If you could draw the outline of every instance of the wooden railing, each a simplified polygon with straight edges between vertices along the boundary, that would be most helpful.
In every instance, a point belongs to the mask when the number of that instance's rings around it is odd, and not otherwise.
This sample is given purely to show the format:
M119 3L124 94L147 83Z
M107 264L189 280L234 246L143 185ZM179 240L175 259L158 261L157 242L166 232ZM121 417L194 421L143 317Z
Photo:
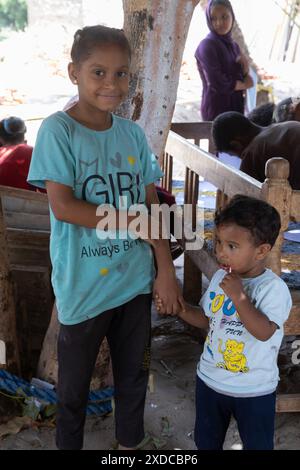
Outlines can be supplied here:
M236 194L243 194L263 199L273 205L280 213L282 225L279 237L268 258L268 266L276 273L280 275L281 271L281 251L283 240L283 233L287 228L290 220L300 221L300 191L292 190L288 182L289 170L289 163L281 158L273 158L268 161L266 167L266 179L263 184L240 171L221 162L216 156L201 149L197 145L201 139L208 139L210 149L214 148L211 141L211 123L186 123L184 124L173 124L167 141L163 163L163 168L165 175L163 182L167 184L165 189L172 190L173 168L173 159L186 166L186 174L184 186L184 203L192 204L195 215L198 197L199 176L203 178L218 188L218 194L216 200L217 208ZM192 303L198 303L202 294L201 281L201 274L204 273L209 280L218 268L214 255L204 242L203 248L198 250L185 250L184 257L184 297ZM289 319L285 325L285 335L292 335L300 334L300 294L298 290L292 290L293 306ZM279 396L277 400L277 411L300 411L300 394ZM300 253L293 256L300 267ZM186 139L193 139L193 144Z

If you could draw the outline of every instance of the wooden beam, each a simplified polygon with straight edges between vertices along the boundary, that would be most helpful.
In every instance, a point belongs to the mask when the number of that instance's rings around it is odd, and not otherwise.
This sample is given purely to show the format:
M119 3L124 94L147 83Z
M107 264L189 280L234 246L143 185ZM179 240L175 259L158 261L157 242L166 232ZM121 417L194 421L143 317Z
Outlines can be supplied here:
M4 341L0 340L0 368L6 368L6 345Z
M300 394L281 394L277 396L276 403L276 412L279 413L286 412L284 413L291 412L299 412L300 410Z
M166 152L172 156L177 161L182 163L197 174L202 177L207 181L213 184L230 197L236 194L242 194L255 197L260 198L262 184L253 178L240 171L221 162L217 158L184 139L184 138L170 131L167 142L166 148Z
M292 195L291 206L291 210L290 214L291 218L295 219L296 221L300 221L300 191L293 190Z
M20 189L6 186L0 185L0 195L9 196L16 198L19 198L27 200L42 201L48 201L47 194L43 193L40 193L28 190Z

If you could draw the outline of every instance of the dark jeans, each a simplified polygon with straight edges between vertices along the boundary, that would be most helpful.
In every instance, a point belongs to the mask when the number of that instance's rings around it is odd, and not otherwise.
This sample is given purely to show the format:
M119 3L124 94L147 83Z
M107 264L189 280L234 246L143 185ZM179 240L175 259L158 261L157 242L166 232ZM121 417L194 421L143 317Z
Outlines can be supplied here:
M195 442L198 450L222 450L225 437L230 421L232 414L236 420L244 450L273 450L274 428L276 393L258 397L238 398L227 396L216 392L210 388L197 376L196 395L196 412L195 435Z
M61 325L58 340L58 403L56 444L59 449L72 450L81 449L83 444L83 435L90 381L101 343L106 335L109 344L114 377L116 438L120 444L126 447L135 447L144 439L144 428L143 424L144 408L149 372L150 358L151 324L151 309L152 293L138 296L124 305L102 313L94 318L75 325Z

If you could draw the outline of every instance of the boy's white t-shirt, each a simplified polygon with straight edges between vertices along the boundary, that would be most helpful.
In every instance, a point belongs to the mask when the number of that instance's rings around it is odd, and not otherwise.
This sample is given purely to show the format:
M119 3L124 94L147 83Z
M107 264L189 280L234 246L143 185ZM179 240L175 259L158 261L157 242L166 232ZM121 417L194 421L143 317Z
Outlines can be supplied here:
M264 342L257 339L248 332L241 321L232 300L227 296L219 285L226 274L225 270L218 270L213 277L207 290L201 300L200 304L209 320L209 330L201 357L197 367L197 374L209 387L222 394L239 397L261 396L275 392L279 379L279 375L277 363L277 358L283 335L283 325L289 315L292 305L292 301L288 287L279 277L267 268L264 273L257 277L242 280L245 291L255 307L272 321L277 324L278 328L271 338Z

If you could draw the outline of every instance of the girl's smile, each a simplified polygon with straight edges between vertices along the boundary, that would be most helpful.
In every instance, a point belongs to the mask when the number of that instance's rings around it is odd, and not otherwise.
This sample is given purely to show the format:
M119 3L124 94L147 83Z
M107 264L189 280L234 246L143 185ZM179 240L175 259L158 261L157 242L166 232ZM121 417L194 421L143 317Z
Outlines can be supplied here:
M115 44L107 44L103 46L96 46L85 60L78 64L69 63L69 74L72 81L78 85L79 102L69 112L72 117L84 125L96 130L102 130L107 129L107 123L111 122L108 118L127 97L129 86L129 54L119 46Z

